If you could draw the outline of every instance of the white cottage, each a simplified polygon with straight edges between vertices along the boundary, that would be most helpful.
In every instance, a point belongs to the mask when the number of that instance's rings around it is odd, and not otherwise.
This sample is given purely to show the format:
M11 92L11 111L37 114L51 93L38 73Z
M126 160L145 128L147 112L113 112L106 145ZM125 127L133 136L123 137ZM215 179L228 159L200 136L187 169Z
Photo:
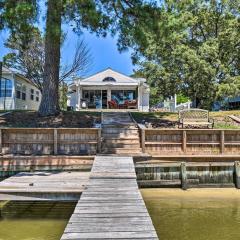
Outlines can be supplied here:
M89 77L82 79L78 78L74 80L74 83L69 86L69 98L68 105L73 107L74 110L78 110L87 108L104 109L135 109L146 112L149 111L149 87L146 83L146 79L142 78L136 78L130 77L108 68Z
M22 75L15 71L13 71L5 67L3 67L2 72L2 76L0 80L0 110L38 110L40 104L41 98L41 94L39 90L33 82Z

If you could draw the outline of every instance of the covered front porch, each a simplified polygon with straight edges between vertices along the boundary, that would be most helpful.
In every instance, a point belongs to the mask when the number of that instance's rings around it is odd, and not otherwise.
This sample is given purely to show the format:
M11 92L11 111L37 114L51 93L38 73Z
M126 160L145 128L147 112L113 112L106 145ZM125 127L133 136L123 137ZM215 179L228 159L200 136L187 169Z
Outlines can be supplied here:
M122 87L115 88L117 87L106 87L108 88L93 86L95 87L79 87L78 92L78 97L77 95L78 102L77 107L78 105L78 110L83 109L138 109L138 98L139 94L138 91L139 91L138 87L130 87L132 88L122 86Z
M74 110L89 109L101 110L104 109L136 109L139 111L149 111L149 88L145 81L147 80L140 78L132 78L112 70L113 69L107 69L103 71L84 79L76 79L69 87L69 101L68 106L72 106Z

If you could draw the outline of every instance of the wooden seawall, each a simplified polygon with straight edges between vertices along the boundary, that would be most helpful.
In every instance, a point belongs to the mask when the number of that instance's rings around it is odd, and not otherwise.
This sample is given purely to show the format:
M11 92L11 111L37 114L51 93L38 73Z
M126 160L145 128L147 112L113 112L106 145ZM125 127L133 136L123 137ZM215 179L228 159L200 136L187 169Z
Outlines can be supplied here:
M158 239L158 238L140 192L139 192L136 180L136 176L132 157L128 157L96 156L91 173L89 182L86 189L83 193L67 226L61 239L63 240L84 239Z

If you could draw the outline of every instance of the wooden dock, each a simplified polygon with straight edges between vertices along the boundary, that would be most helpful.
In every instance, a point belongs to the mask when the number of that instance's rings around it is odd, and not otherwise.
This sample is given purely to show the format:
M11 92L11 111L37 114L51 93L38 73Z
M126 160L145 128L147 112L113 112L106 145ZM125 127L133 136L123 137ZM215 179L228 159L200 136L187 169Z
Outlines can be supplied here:
M140 192L139 192L136 180L136 176L132 157L98 156L96 156L95 159L88 184L86 189L79 200L61 239L64 240L89 239L158 239L158 238Z
M89 179L90 172L84 172L71 171L67 172L22 172L15 175L0 182L0 200L13 200L18 201L25 200L30 201L28 200L59 201L77 201L84 189Z

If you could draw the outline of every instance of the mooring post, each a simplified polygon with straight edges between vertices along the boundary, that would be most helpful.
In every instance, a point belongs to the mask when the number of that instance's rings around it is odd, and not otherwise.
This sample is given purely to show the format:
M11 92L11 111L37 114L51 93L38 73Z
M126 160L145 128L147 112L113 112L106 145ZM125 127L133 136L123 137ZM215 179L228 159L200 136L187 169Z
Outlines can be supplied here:
M183 190L187 190L187 173L186 166L186 162L181 162L180 168L181 174L181 185Z
M235 177L235 185L237 189L240 189L240 162L239 161L235 161L234 165Z
M97 152L100 153L101 153L101 141L102 143L101 134L101 128L98 129L98 133L97 146Z

